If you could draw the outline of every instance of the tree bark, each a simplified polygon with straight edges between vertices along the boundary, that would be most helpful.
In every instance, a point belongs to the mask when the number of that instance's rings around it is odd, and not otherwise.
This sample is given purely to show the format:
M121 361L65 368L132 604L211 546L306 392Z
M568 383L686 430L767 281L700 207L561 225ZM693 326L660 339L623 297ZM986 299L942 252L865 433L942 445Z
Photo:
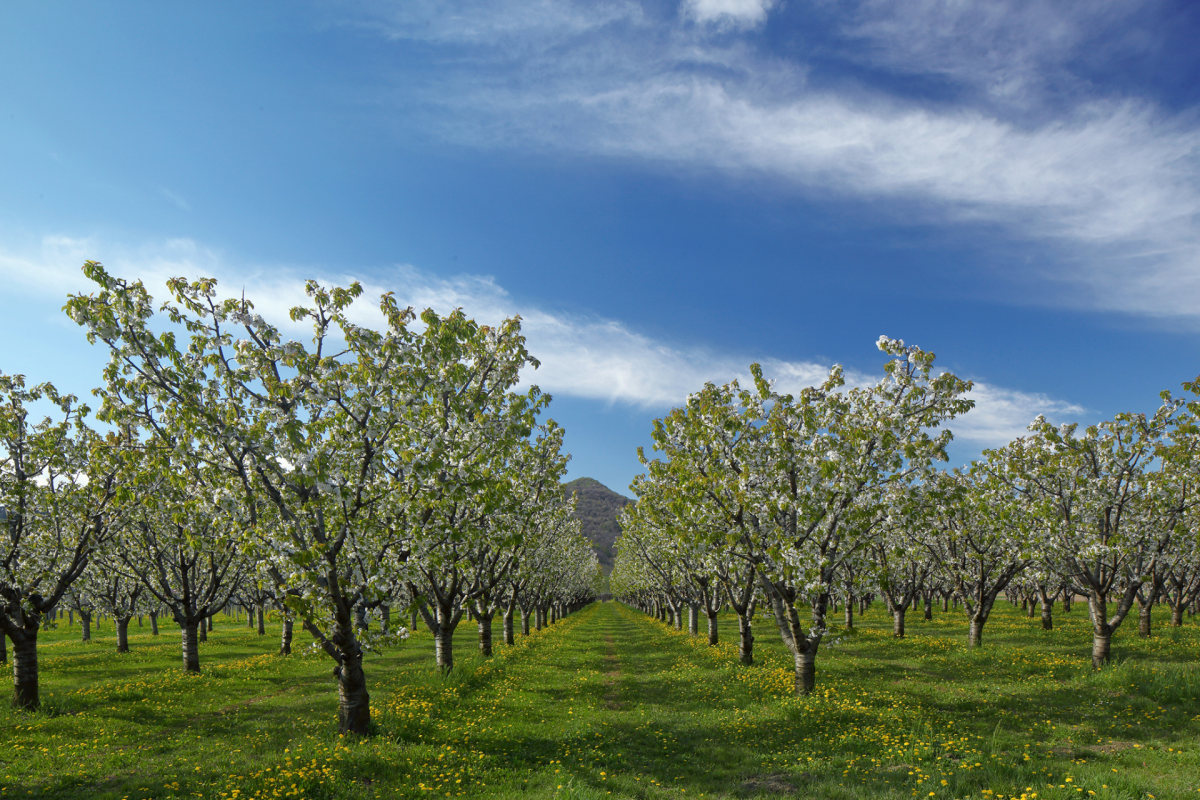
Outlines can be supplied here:
M350 656L344 655L342 661L337 670L339 701L338 715L339 725L339 733L366 736L370 735L370 715L369 696L362 667L362 657L361 652Z
M259 604L257 608L257 634L261 636L265 635L265 617L263 604Z
M800 695L808 695L812 693L815 687L815 651L806 648L794 656L795 666L795 694Z
M281 641L279 655L290 655L293 636L293 621L290 617L284 616L282 623L282 628Z
M82 610L80 611L81 629L82 631L81 636L81 642L87 642L91 640L91 614Z
M13 669L14 691L12 703L14 707L30 711L38 709L40 703L38 677L37 638L37 627L23 630L20 636L13 639Z
M484 613L476 611L479 640L479 647L480 653L484 658L489 658L493 655L492 638L492 620L495 612L491 611Z
M0 631L0 665L8 664L7 636L3 631Z
M1107 624L1103 624L1098 626L1101 630L1094 630L1092 654L1092 665L1094 669L1100 669L1109 661L1110 657L1112 632Z
M845 604L844 613L844 625L847 630L854 628L854 613L855 599L851 595Z
M380 627L382 634L387 635L390 631L390 606L386 604L380 604Z
M159 636L158 619L158 612L154 611L149 614L151 625L151 630L152 636Z
M434 631L436 664L441 673L449 673L453 668L453 647L452 643L453 631L439 625L438 629Z
M753 665L753 648L754 638L752 634L752 615L749 613L739 614L739 633L740 637L739 648L739 659L741 664L748 666Z
M196 621L192 621L181 626L182 646L182 653L185 672L200 673L200 666L198 648L198 626Z
M1152 601L1143 604L1139 604L1138 613L1138 618L1139 636L1144 637L1148 637L1152 636L1151 623Z
M982 645L982 636L985 620L977 617L970 620L969 624L967 646L970 648L976 648Z
M125 653L129 652L128 630L131 617L120 617L116 619L117 636L118 640L117 649L118 653Z
M522 636L530 636L530 618L533 612L533 609L528 610L522 609L522 613L521 617L522 621Z
M515 606L511 603L506 607L503 619L503 637L505 645L510 646L515 644L515 628L514 624Z
M894 638L904 638L905 634L905 617L907 610L907 602L897 607L893 612L894 624Z
M932 604L932 593L926 593L923 598L924 602L924 621L930 621L933 619Z
M717 614L714 612L707 613L708 629L708 642L709 646L714 646L718 644L718 625Z

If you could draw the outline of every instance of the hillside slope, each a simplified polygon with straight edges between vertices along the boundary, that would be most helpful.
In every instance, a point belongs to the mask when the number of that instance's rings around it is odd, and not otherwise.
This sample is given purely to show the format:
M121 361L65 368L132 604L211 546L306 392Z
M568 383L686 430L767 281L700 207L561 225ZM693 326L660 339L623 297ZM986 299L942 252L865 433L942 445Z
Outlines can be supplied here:
M562 485L568 498L572 493L579 495L575 514L581 521L583 533L592 543L606 574L611 571L613 560L613 545L621 532L616 517L624 506L635 501L608 488L595 479L583 477Z

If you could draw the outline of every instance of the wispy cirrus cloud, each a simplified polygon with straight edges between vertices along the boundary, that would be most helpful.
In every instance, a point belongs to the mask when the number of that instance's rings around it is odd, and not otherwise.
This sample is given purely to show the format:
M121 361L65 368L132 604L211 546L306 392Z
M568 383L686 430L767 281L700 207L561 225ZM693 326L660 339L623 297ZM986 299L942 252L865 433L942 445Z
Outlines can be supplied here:
M1046 2L1042 0L861 0L848 4L840 26L855 59L911 75L935 75L980 92L979 100L1013 104L1024 109L1040 104L1052 96L1057 103L1072 99L1085 99L1096 91L1070 69L1084 49L1091 60L1123 51L1153 46L1149 38L1124 37L1123 32L1137 29L1135 15L1154 10L1155 0L1099 0Z
M594 155L789 182L804 192L824 192L925 222L997 224L1013 237L1039 242L1047 254L1033 295L1058 304L1195 320L1200 301L1200 133L1194 111L1176 113L1129 92L1107 94L1071 69L1075 59L1105 47L1133 47L1120 35L1153 0L1085 2L874 0L839 5L823 48L867 70L938 77L958 88L952 99L889 90L884 81L815 79L805 50L770 50L758 30L785 12L764 0L686 0L671 14L651 15L634 3L543 0L537 4L457 2L447 11L438 4L358 5L350 18L400 40L432 46L431 69L396 86L392 98L431 133L470 145ZM722 21L744 21L710 36Z
M775 5L775 0L684 0L680 7L681 16L703 24L711 24L720 27L747 28L759 27L765 23L769 12Z
M88 293L93 288L78 269L85 259L101 260L113 275L144 281L154 297L166 299L165 281L172 277L216 277L222 294L248 297L265 319L279 325L285 334L302 340L309 329L288 319L288 309L306 303L304 280L311 277L326 285L345 285L356 279L363 283L365 297L353 308L352 319L369 326L382 322L374 300L389 290L403 307L431 308L442 314L461 307L475 319L492 324L519 314L530 352L542 363L523 377L547 392L658 411L677 405L707 382L722 383L735 379L750 386L749 364L757 360L780 391L796 392L802 387L820 384L828 374L831 364L778 358L767 352L722 352L658 340L619 320L556 311L514 298L491 277L471 275L438 277L406 264L358 275L330 270L307 270L294 266L233 263L222 253L185 238L130 247L91 238L52 236L24 252L0 251L0 276L11 285L22 285L22 295L56 309L68 292ZM1020 434L1037 414L1068 422L1088 412L1080 406L1040 394L1015 391L977 381L972 394L977 409L951 425L959 438L979 446L997 446ZM864 385L877 378L868 372L849 370L846 377L851 384Z
M186 211L191 211L191 206L183 196L164 187L160 187L160 192L164 197L181 210Z

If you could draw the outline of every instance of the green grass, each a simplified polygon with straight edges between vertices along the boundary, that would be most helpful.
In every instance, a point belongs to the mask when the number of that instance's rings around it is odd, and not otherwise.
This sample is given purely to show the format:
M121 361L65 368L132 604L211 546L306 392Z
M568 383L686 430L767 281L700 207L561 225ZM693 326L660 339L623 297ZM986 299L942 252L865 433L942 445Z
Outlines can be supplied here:
M264 637L224 619L201 651L203 675L190 677L180 670L178 636L166 627L157 639L134 627L129 654L117 655L110 623L87 646L78 643L78 626L45 633L41 650L43 710L33 715L8 709L10 688L0 689L0 798L301 797L315 798L470 797L652 798L673 797L952 798L1174 798L1200 795L1200 634L1194 621L1142 641L1127 624L1113 641L1117 664L1094 675L1085 606L1057 616L1054 632L1010 608L997 609L978 652L964 648L965 621L952 611L931 622L910 619L906 641L891 639L889 618L876 606L849 636L835 630L818 658L818 693L806 699L790 696L791 670L773 625L762 619L756 626L758 664L746 669L736 663L736 618L723 616L716 649L617 604L595 604L486 661L474 654L473 625L459 628L455 674L443 680L432 672L432 640L425 632L367 662L377 736L358 742L335 735L336 687L324 655L275 656L277 625Z

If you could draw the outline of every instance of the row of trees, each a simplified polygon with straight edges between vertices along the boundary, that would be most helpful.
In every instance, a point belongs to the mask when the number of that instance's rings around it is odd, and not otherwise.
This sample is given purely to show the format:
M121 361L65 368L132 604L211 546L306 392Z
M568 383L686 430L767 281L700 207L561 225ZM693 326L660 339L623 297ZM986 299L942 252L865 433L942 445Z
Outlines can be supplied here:
M86 425L87 407L45 384L27 389L19 376L0 376L4 457L0 480L6 537L0 545L0 629L14 642L14 703L30 709L38 705L36 639L43 622L92 569L87 597L127 620L141 600L166 608L180 626L185 667L199 670L197 636L204 622L246 588L304 628L337 666L340 731L364 734L369 730L369 702L362 665L364 650L404 629L362 625L367 611L399 606L416 612L434 635L439 668L453 667L452 637L466 609L480 620L481 648L489 655L492 618L504 613L506 639L511 643L514 609L557 615L599 591L600 569L559 488L566 464L561 427L538 419L551 399L535 387L518 391L519 372L538 363L525 349L518 318L488 328L457 311L445 317L399 308L390 294L380 298L380 325L357 325L349 317L361 287L327 289L308 282L309 305L291 310L291 323L312 326L311 344L286 339L243 298L219 300L214 280L170 281L173 300L157 309L143 285L110 276L99 263L87 262L83 271L98 286L94 294L70 296L65 311L87 331L88 341L109 348L97 416L108 428L103 434ZM38 405L53 405L55 414L37 423L29 416Z
M740 617L742 661L752 661L752 618L757 603L768 605L795 665L795 690L802 695L814 690L816 656L834 604L842 602L850 625L856 599L878 596L894 616L896 636L903 636L905 613L919 596L955 598L967 614L969 646L978 646L996 599L1007 592L1037 593L1048 626L1054 596L1086 596L1093 628L1092 663L1098 668L1109 659L1112 635L1136 605L1149 632L1149 606L1162 600L1171 606L1175 625L1200 593L1200 530L1194 489L1200 476L1200 401L1182 402L1163 392L1161 407L1153 415L1123 414L1092 427L1054 426L1039 416L1024 435L962 469L938 470L952 436L943 424L971 409L970 383L933 370L934 355L883 337L877 346L890 357L878 384L847 388L837 366L822 385L791 395L777 393L754 364L754 392L733 383L707 386L654 425L655 460L639 452L647 473L632 485L639 502L626 510L612 585L615 594L681 624L685 607L694 631L700 610L707 614L714 642L716 611L726 604ZM1184 384L1193 398L1200 385Z

